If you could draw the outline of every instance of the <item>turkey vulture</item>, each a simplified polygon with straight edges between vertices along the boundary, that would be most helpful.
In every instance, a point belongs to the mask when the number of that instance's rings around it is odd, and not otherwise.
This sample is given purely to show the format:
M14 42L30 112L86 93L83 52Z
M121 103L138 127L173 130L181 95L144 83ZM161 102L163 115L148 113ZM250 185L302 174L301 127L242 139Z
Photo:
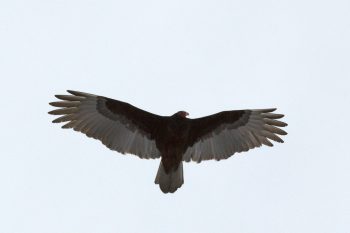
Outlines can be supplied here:
M75 91L67 90L72 95L55 95L60 101L49 104L59 108L48 113L54 115L63 115L53 121L53 123L67 122L61 128L72 128L100 141L109 148L123 154L127 153L136 155L142 159L161 158L159 168L154 182L159 185L161 190L165 193L173 193L184 183L183 172L183 161L188 162L192 161L199 162L212 159L219 160L228 158L235 153L246 151L262 145L273 146L269 139L283 144L283 140L277 135L287 135L285 131L278 127L287 127L287 123L277 120L285 115L273 113L276 109L242 110L224 111L212 115L194 119L187 118L188 112L180 111L170 116L161 116L142 110L127 103L101 96Z

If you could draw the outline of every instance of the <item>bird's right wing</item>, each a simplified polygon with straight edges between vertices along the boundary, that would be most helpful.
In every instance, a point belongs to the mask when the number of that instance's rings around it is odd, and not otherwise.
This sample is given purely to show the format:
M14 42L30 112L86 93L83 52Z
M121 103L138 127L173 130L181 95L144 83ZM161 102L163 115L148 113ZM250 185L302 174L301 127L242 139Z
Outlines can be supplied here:
M259 147L263 144L269 146L274 145L268 140L270 139L279 142L284 142L278 135L286 135L287 133L278 127L288 126L287 124L276 119L283 118L282 114L271 113L277 109L262 109L260 110L243 110L227 111L200 118L190 120L190 127L189 139L186 151L182 159L187 162L192 161L200 162L203 160L208 160L213 159L217 160L226 159L237 152L247 151L252 148Z
M53 102L50 105L61 108L48 112L53 115L63 115L52 122L56 123L67 122L62 128L72 128L76 131L80 131L88 136L99 140L110 149L123 153L130 153L146 159L160 157L160 153L156 146L155 137L157 131L162 125L164 117L150 113L135 107L127 103L96 95L74 91L67 91L72 95L56 95L56 97L63 101Z

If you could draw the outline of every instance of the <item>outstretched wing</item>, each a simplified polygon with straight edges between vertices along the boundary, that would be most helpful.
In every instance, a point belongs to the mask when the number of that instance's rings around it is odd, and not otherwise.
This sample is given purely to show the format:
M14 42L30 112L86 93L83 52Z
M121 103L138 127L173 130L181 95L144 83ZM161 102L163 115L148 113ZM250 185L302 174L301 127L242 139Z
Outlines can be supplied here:
M55 123L68 122L61 128L72 128L76 131L80 131L88 136L99 140L110 149L123 153L135 154L141 158L160 158L160 153L156 146L155 139L157 129L162 126L163 117L145 111L137 108L127 103L96 95L80 92L67 90L72 95L56 95L56 97L63 101L53 102L50 105L61 108L49 112L49 114L56 115L64 115L52 121Z
M217 160L226 159L237 152L247 151L256 147L259 147L263 144L269 146L274 146L269 140L270 139L274 141L283 143L283 140L277 135L286 135L287 133L278 127L284 127L288 124L275 119L281 118L285 115L272 113L275 109L263 109L259 110L247 110L227 111L204 117L190 120L191 127L189 136L188 147L182 159L187 162L192 161L200 162L203 160L208 160L213 159Z

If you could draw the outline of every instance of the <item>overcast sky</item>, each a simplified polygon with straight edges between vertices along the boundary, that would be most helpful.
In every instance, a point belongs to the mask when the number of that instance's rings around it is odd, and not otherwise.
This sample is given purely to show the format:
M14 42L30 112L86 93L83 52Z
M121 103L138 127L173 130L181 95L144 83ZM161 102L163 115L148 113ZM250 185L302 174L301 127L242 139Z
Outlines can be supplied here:
M168 1L160 0L102 1L62 0L36 1L2 0L0 4L0 66L1 90L0 221L0 232L9 233L140 233L186 232L217 233L297 233L350 233L349 141L350 66L350 2L346 0L325 1L299 0L282 1L268 0L209 1L189 0ZM160 160L142 160L132 155L122 155L106 148L99 142L72 130L62 130L59 125L50 123L54 118L46 113L52 109L48 104L55 94L63 94L68 88L122 100L157 114L169 115L179 110L187 110L191 117L198 117L224 110L278 107L278 113L285 113L288 133L283 144L277 144L272 148L264 147L234 156L227 160L184 164L185 184L174 194L166 195L153 183Z

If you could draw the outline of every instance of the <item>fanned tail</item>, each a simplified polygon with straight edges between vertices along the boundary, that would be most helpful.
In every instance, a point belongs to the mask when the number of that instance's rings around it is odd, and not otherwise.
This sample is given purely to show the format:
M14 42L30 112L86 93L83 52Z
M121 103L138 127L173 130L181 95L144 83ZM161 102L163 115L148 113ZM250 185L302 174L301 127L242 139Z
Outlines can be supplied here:
M174 169L170 170L167 174L162 163L161 161L159 167L155 180L155 184L159 184L160 188L161 189L163 193L174 193L177 189L181 187L184 182L183 173L183 165L181 161L180 163L176 170Z

